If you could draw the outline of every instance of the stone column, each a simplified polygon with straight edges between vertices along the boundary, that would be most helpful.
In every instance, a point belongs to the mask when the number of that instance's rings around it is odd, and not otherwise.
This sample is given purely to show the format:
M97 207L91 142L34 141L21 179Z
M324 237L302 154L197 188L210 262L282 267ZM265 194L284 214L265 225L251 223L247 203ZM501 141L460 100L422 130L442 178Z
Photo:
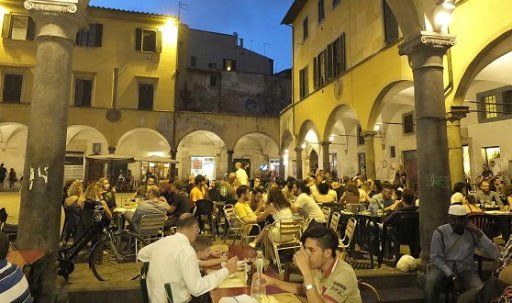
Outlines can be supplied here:
M233 156L234 152L233 150L227 150L227 173L234 172Z
M463 150L461 134L460 127L461 123L460 119L456 120L447 122L447 134L448 140L449 158L450 176L452 188L456 182L464 182L465 180L464 168L463 159Z
M86 23L86 10L89 0L74 1L70 0L28 0L23 3L36 24L36 40L37 48L35 69L25 161L24 178L22 186L18 238L19 249L41 249L48 252L49 266L43 268L41 280L44 281L42 286L43 297L50 294L54 286L56 272L54 265L57 256L60 227L65 150L66 144L67 117L70 95L73 50L77 31Z
M110 183L113 184L117 183L116 182L113 169L114 164L113 161L110 161L106 163L106 173L104 177L108 178ZM108 146L108 151L111 155L115 154L116 148L117 147L111 146L109 148Z
M297 146L295 149L296 155L296 178L298 179L302 179L303 177L303 167L302 152L303 150L301 146Z
M378 132L372 131L364 131L363 134L365 142L365 150L366 172L366 176L367 178L376 179L376 172L375 157L374 142L374 138L377 133Z
M169 178L173 180L175 179L177 174L176 173L176 163L171 163L170 165ZM174 160L176 160L177 154L177 148L172 148L170 152L171 158Z
M324 172L329 172L330 170L330 163L329 158L330 158L329 154L330 152L329 148L331 143L330 141L323 141L322 143L321 141L322 153L322 164Z
M285 177L285 161L284 152L281 152L280 155L279 176L279 178L284 179Z
M419 34L404 41L399 48L400 55L408 55L409 63L413 71L415 95L415 108L417 131L418 168L420 211L420 224L421 258L426 262L429 258L430 244L433 231L439 226L447 222L447 212L450 201L450 177L446 121L446 113L443 80L443 56L449 48L455 44L455 36L426 32L420 32Z

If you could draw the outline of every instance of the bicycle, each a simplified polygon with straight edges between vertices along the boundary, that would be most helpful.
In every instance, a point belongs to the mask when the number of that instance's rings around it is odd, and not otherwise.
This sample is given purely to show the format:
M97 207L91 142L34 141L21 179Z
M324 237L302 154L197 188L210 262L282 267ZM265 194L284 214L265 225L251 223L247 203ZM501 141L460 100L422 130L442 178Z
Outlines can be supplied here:
M92 223L75 241L72 246L59 250L58 267L58 274L62 276L67 280L69 276L74 270L76 257L86 247L89 242L93 242L88 262L89 267L99 281L124 280L134 280L138 278L140 273L140 263L137 263L137 253L139 249L146 245L146 241L139 236L126 230L119 230L115 227L107 224L101 219L102 215L95 210Z

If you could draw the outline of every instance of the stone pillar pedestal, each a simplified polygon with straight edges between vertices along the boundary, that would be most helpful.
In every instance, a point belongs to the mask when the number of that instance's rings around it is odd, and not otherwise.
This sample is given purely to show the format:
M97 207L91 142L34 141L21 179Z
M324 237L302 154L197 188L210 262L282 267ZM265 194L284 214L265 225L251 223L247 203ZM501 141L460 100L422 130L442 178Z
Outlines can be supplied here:
M37 47L35 71L28 129L28 136L21 194L21 203L18 234L18 245L20 249L40 249L48 252L49 266L44 268L42 274L42 301L46 301L54 286L56 272L54 264L57 257L60 226L67 124L67 115L69 106L73 51L77 31L86 24L86 10L89 0L72 1L68 0L26 0L24 5L36 24L36 41Z
M418 168L420 211L420 223L421 257L424 261L428 261L432 234L437 227L447 222L447 212L450 202L450 173L448 157L448 146L446 122L446 114L443 79L443 56L449 48L455 44L455 36L426 32L420 32L417 36L409 38L400 45L399 49L400 55L407 55L414 75L415 102L415 108L417 131Z
M227 153L227 173L234 172L235 168L234 169L233 158L234 151L232 150L228 150Z
M376 172L375 157L374 142L374 138L377 133L378 132L372 131L365 131L363 134L365 142L365 149L366 171L366 176L367 178L376 179Z
M330 156L330 151L329 149L331 142L327 141L323 141L322 143L321 141L322 153L322 164L324 172L329 172L330 170L330 162L329 160Z
M176 163L171 163L170 166L169 175L169 179L174 180L176 179L177 172L176 169ZM177 154L177 148L172 148L170 151L171 158L174 160L176 160Z
M303 177L303 167L302 152L303 150L301 146L297 146L295 149L296 155L296 178L298 179L302 179Z
M447 134L448 140L449 158L450 176L452 188L456 182L464 182L466 178L464 173L463 154L463 150L461 134L460 125L460 120L456 120L452 122L447 122Z

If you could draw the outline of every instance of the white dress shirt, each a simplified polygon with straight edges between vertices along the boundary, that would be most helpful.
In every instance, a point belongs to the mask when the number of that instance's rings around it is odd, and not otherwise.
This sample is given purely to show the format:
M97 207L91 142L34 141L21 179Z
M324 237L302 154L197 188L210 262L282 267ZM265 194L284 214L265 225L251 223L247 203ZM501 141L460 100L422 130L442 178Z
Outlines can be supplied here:
M215 288L225 279L229 276L228 270L223 268L203 277L200 272L196 252L185 235L178 232L174 235L166 237L143 248L139 252L138 259L143 262L150 262L149 269L147 276L147 283L149 299L151 303L163 303L167 302L166 292L163 285L170 282L174 303L181 303L190 301L192 295L196 297L206 293Z

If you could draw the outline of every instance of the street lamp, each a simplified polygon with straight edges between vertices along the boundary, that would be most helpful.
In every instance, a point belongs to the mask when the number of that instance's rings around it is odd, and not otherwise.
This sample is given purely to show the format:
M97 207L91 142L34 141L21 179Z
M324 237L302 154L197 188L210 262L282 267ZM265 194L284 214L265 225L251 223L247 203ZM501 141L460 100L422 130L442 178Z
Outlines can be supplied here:
M434 25L436 30L440 33L448 33L448 26L450 25L452 18L452 14L456 6L455 5L454 0L441 0L435 5L434 10Z

